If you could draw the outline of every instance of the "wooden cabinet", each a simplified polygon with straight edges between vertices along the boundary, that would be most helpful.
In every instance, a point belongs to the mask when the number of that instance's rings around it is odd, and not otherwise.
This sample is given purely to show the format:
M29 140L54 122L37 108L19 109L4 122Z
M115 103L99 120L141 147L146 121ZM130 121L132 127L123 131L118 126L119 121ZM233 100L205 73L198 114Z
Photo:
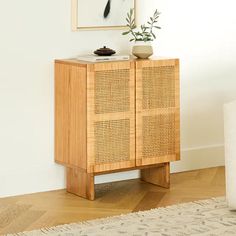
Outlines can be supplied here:
M169 162L179 160L180 156L179 123L179 59L157 59L155 60L136 60L117 62L89 63L73 60L56 60L55 65L55 161L66 166L67 170L67 190L78 195L92 200L95 196L94 191L94 176L105 173L136 169L141 169L141 178L145 181L165 187L169 187Z

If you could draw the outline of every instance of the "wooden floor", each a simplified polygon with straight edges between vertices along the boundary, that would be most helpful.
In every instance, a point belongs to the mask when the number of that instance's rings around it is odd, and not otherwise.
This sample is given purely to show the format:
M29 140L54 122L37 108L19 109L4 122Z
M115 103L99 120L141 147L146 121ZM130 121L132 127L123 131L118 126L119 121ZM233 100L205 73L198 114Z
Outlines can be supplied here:
M21 196L8 198L4 198L0 199L0 234L10 233L36 229L74 222L116 215L170 205L175 204L225 195L225 188L224 167L213 168L175 174L171 174L171 189L165 189L137 180L130 180L108 184L104 184L96 186L96 201L90 201L83 199L68 193L64 190L47 192Z

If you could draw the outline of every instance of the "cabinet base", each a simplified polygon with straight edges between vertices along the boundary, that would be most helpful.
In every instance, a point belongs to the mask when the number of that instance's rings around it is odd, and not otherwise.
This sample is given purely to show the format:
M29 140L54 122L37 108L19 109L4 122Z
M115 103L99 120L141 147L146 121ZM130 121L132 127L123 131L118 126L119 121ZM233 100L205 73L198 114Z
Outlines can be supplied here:
M169 188L170 186L170 163L165 163L153 168L143 169L141 171L141 180L142 180L149 183L160 186L165 188Z
M78 195L78 196L86 198L90 200L94 200L95 196L94 183L94 176L93 174L89 174L79 169L67 167L67 191L74 194Z
M67 191L71 193L75 194L79 196L90 200L94 200L95 198L94 178L94 174L90 174L80 169L69 167L67 167ZM159 186L166 188L170 188L170 163L163 163L161 164L153 166L155 167L150 167L150 166L144 169L143 168L145 167L140 167L141 171L141 180ZM139 169L138 166L137 169Z

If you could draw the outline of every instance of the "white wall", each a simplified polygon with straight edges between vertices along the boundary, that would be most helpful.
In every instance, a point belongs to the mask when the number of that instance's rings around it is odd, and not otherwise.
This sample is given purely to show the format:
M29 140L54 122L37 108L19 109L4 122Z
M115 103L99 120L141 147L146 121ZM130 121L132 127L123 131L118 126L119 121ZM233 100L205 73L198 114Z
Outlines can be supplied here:
M53 162L53 59L58 58L66 58L89 52L104 45L114 48L118 51L129 51L130 47L127 38L121 36L121 31L103 31L71 32L70 13L70 0L0 0L0 148L0 197L35 192L64 188L64 169ZM172 171L178 171L215 166L223 164L223 126L222 103L236 98L236 68L235 64L236 48L236 16L234 12L234 0L177 0L139 0L143 6L138 8L142 19L157 7L162 13L160 23L162 29L159 33L159 37L154 45L156 54L179 57L181 61L181 119L182 161L172 166ZM98 177L95 181L100 182L128 178L137 177L138 172L124 173Z

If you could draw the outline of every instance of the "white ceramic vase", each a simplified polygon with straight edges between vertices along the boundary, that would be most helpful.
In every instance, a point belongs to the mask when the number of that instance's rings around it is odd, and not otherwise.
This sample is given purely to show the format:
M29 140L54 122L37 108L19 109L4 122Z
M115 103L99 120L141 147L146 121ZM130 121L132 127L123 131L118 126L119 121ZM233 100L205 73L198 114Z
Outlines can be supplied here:
M132 50L132 54L137 57L143 59L149 58L152 54L153 56L153 49L150 41L146 42L140 41L136 41L133 46Z

